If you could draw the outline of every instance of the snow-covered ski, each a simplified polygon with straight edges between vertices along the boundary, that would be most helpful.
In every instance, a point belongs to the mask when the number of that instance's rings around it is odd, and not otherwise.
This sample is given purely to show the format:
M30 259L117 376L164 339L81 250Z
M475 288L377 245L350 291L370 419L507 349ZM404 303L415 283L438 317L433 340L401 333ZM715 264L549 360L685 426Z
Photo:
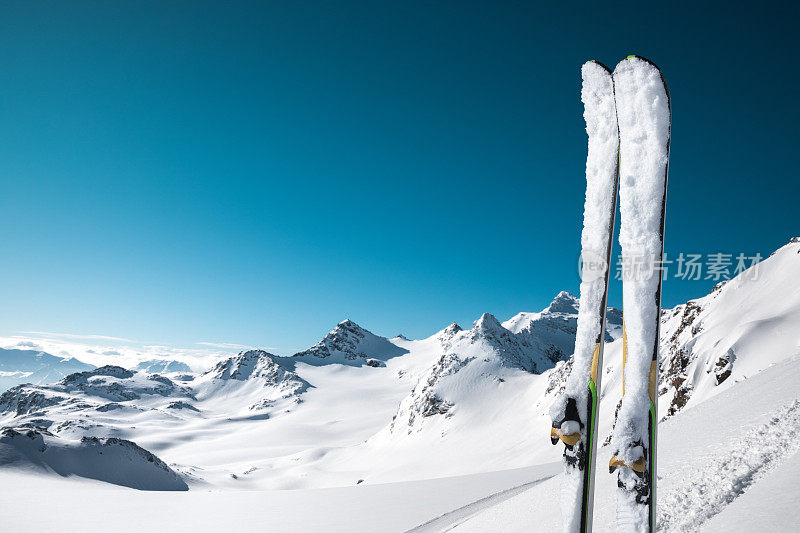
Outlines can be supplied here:
M661 272L671 120L670 97L664 78L656 65L639 56L629 56L618 64L613 73L620 142L620 241L622 254L624 331L623 338L623 396L611 443L614 453L609 466L611 472L618 471L617 522L619 532L655 532L657 413L658 358L661 288Z
M588 138L588 152L586 166L587 189L584 210L584 225L581 237L582 261L579 311L573 364L563 392L551 408L552 425L551 438L554 445L560 440L565 444L564 456L565 479L561 496L564 532L591 532L594 485L594 472L597 442L597 418L604 340L607 295L618 185L618 155L619 143L612 73L606 66L591 60L582 66L582 98Z

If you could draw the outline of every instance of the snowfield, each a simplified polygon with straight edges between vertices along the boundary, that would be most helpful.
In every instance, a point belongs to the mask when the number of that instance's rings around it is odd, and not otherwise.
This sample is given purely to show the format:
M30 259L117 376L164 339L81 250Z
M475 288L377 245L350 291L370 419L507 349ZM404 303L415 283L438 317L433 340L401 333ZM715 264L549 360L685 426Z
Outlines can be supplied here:
M79 531L98 526L124 532L145 530L214 531L234 525L240 531L551 531L559 530L560 447L550 445L548 409L565 384L574 350L578 300L561 292L549 307L537 313L521 313L503 323L486 313L467 330L453 324L426 339L383 338L348 320L341 323L313 347L288 358L253 349L219 360L203 373L188 372L181 364L146 360L139 369L107 366L83 368L50 382L17 385L0 394L0 500L4 529ZM757 278L749 270L705 296L662 313L659 391L659 528L663 531L751 531L759 526L790 532L796 526L789 522L800 499L795 482L799 467L800 391L795 378L800 369L800 244L795 239L760 264ZM601 395L595 521L597 531L615 530L615 476L606 474L610 439L621 394L621 312L609 309Z

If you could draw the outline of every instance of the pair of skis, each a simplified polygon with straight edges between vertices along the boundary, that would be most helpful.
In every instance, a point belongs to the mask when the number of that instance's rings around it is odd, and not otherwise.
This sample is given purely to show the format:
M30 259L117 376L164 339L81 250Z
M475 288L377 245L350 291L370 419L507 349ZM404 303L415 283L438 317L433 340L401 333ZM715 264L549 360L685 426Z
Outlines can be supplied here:
M582 99L589 142L586 169L587 188L581 244L582 275L578 321L573 365L564 390L551 408L552 419L551 440L564 442L565 477L561 498L565 532L591 532L595 464L597 448L597 416L601 382L607 296L618 189L621 215L620 234L623 274L623 396L611 442L614 453L608 469L618 473L617 517L618 531L655 532L657 412L657 378L664 221L671 120L669 92L659 68L640 56L627 56L613 71L593 60L582 66Z

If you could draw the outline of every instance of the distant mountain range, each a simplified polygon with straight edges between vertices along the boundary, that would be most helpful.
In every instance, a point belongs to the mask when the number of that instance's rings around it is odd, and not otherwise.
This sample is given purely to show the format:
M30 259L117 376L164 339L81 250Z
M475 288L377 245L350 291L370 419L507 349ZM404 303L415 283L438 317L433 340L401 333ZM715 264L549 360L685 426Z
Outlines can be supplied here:
M59 357L43 351L19 349L6 349L0 348L0 393L15 385L27 383L37 385L42 385L56 382L73 373L96 369L94 365L85 363L73 357ZM185 363L175 360L153 359L135 365L134 370L152 373L192 372L191 367Z
M0 392L12 386L21 383L43 384L55 382L72 373L93 369L94 365L90 365L70 357L58 357L42 351L14 349L0 349Z
M171 360L154 359L152 360L144 361L135 366L135 370L143 371L147 373L159 373L182 372L192 372L191 367L185 363L179 361Z

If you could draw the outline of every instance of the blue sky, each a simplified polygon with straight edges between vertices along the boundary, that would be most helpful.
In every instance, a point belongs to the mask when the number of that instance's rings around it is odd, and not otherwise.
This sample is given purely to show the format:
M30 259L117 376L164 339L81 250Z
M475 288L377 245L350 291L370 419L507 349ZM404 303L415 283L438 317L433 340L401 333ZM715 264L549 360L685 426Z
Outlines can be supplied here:
M455 320L466 326L484 311L504 319L520 310L540 310L561 289L575 292L584 184L585 136L579 92L579 66L591 57L613 65L629 52L647 56L662 66L673 96L673 128L666 252L768 254L797 234L796 126L799 120L793 31L799 8L707 3L689 10L592 3L564 8L513 2L274 2L207 4L201 2L59 3L3 2L0 11L0 180L0 207L5 259L0 264L0 334L31 330L111 335L144 341L190 345L201 340L267 346L282 354L310 345L346 316L379 334L423 337ZM663 286L665 307L705 294L714 282L669 280ZM610 303L620 305L621 289L614 284Z

